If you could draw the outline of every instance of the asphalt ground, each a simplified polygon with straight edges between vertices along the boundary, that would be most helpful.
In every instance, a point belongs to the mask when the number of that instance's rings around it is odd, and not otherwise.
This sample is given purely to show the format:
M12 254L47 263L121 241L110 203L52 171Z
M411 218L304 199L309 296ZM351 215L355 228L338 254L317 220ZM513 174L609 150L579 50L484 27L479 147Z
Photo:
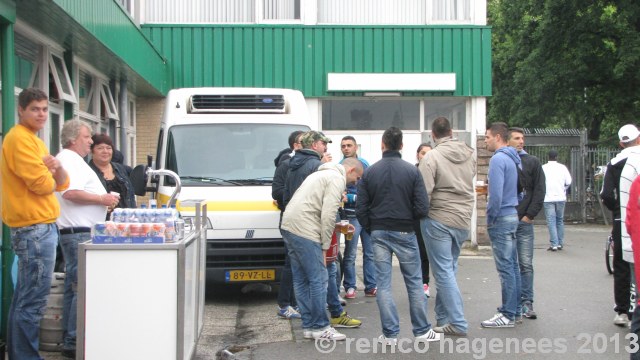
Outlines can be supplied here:
M253 289L207 285L205 323L199 342L195 359L235 358L240 359L320 359L329 356L333 359L376 359L401 357L409 359L429 357L443 359L511 359L519 355L526 359L628 359L628 329L613 325L613 277L607 273L604 260L604 244L610 230L608 226L592 225L566 225L565 246L564 251L548 252L548 237L546 226L535 226L536 239L534 252L536 321L527 319L512 329L482 329L479 322L492 316L500 302L500 283L490 249L482 247L476 251L465 251L459 262L458 282L464 298L465 314L469 324L468 337L445 337L440 342L430 343L429 349L413 344L406 291L397 263L394 261L393 287L400 318L400 346L394 350L382 347L374 341L381 333L379 314L375 298L365 297L363 289L359 289L356 299L350 300L345 308L350 315L363 321L363 325L356 329L340 329L349 339L333 344L321 344L303 338L299 320L282 320L276 316L277 287L254 285ZM435 290L432 282L432 298L428 300L430 322L435 320L433 311ZM59 353L41 353L48 360L61 360ZM361 267L357 268L360 288L362 283Z

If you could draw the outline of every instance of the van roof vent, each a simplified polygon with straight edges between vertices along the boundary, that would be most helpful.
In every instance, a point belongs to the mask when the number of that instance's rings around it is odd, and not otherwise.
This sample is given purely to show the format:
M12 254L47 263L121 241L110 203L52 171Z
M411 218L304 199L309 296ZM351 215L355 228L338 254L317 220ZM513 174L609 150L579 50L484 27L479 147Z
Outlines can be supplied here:
M283 95L268 95L226 94L224 95L192 95L190 103L190 112L193 113L285 113L285 101Z

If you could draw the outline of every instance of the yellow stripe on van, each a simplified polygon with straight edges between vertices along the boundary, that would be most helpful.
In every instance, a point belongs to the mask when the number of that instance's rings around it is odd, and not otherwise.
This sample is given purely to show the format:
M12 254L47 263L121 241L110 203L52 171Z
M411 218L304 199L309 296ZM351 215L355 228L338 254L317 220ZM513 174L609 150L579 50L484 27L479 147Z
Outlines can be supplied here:
M279 211L279 210L272 200L270 201L207 201L207 211ZM166 204L170 197L169 195L159 194L158 201L158 205ZM195 211L195 207L180 207L180 203L178 200L177 207L182 211Z

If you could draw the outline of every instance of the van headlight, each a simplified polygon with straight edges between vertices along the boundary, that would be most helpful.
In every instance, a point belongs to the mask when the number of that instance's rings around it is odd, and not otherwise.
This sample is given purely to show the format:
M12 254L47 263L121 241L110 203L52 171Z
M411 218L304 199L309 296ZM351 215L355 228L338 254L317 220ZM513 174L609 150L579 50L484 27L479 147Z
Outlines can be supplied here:
M194 227L196 222L195 220L195 216L182 216L183 221L184 219L185 224L185 228L190 228ZM205 228L208 229L213 229L213 227L210 219L207 216L206 220L206 224Z

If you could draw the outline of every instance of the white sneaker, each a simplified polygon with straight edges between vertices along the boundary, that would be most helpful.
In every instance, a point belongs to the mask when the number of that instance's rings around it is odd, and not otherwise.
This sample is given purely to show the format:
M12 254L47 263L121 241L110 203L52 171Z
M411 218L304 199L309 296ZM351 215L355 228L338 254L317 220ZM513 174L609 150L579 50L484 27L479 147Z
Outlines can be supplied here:
M383 345L388 346L396 346L397 344L397 338L388 338L383 335L381 335L378 337L378 341Z
M623 313L622 314L618 314L614 317L614 321L613 322L615 325L623 327L628 325L630 322L627 314Z
M303 337L306 339L311 339L313 338L312 331L309 329L303 329Z
M506 316L499 312L494 315L494 316L487 320L481 322L481 326L485 328L512 328L515 326L515 322L513 320L509 320Z
M433 329L429 329L425 334L414 337L417 342L426 342L439 341L441 337L440 333L436 333Z
M346 339L346 335L342 334L337 331L332 327L328 326L330 327L324 328L326 329L316 331L312 331L312 337L317 340L318 339L326 339L336 341L341 341Z

